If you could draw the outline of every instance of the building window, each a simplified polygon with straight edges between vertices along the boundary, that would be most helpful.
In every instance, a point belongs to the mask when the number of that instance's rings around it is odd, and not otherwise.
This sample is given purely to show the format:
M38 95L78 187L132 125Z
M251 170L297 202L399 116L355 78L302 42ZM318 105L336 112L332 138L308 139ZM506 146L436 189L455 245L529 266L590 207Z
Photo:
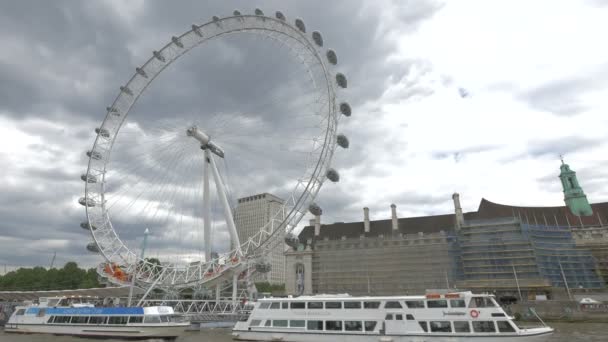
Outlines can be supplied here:
M507 321L497 321L496 323L498 327L499 332L504 333L515 332L515 330L511 324Z
M447 308L448 306L447 301L445 300L428 300L427 303L427 307L430 308Z
M420 300L421 301L407 301L405 302L408 308L425 308L424 301Z
M341 331L342 329L342 321L325 321L325 329L329 331Z
M470 332L470 328L469 323L468 321L454 321L453 323L455 332Z
M431 332L451 332L451 325L449 321L432 321L431 320L430 325Z
M311 320L307 321L307 330L323 330L323 321L315 320Z
M492 332L492 333L496 332L495 328L494 323L493 321L473 321L473 328L474 332L479 332L477 333L486 332Z
M362 331L362 325L361 321L345 321L344 324L345 331Z

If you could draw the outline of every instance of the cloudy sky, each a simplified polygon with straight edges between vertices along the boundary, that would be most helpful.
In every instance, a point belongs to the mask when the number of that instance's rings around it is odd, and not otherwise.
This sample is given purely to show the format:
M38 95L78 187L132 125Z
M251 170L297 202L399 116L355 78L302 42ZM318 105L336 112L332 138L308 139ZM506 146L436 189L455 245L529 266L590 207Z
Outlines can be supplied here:
M608 47L604 43L608 25L608 2L600 0L518 1L451 1L345 0L341 1L259 1L258 6L268 14L281 9L290 20L302 17L309 29L322 31L326 45L339 53L337 69L348 77L349 89L338 95L352 104L353 116L340 122L340 130L350 138L350 149L337 151L332 165L340 172L341 182L324 186L317 201L324 210L323 222L361 220L363 206L368 206L374 219L388 218L390 203L396 203L399 216L439 214L452 212L451 193L459 191L464 209L474 211L482 197L499 203L542 206L563 204L558 174L560 153L572 165L591 202L608 201L608 160L608 105L602 100L608 97ZM173 36L187 31L192 23L203 24L214 15L227 16L235 9L252 14L255 7L251 1L128 1L9 1L0 3L0 139L0 265L47 265L56 251L58 264L72 259L91 266L101 260L83 249L91 236L79 227L85 212L77 202L85 189L79 175L86 169L85 151L90 148L106 110L132 73ZM266 132L287 132L289 124L280 118L282 104L296 105L311 96L294 66L266 40L227 38L198 49L169 68L149 89L134 109L132 130L163 125L177 116L187 121L195 115L231 115L233 131L245 130L249 122L247 109L268 125L254 128ZM227 163L235 197L250 191L280 192L297 160L295 151L281 148L264 162L271 163L251 174L246 155L256 145L233 134L235 164ZM117 170L128 171L136 179L145 178L125 147L116 157ZM154 231L156 248L178 248L183 242ZM153 144L125 135L121 146L140 147L150 156ZM137 243L137 232L123 227L125 238ZM122 222L128 227L128 214Z

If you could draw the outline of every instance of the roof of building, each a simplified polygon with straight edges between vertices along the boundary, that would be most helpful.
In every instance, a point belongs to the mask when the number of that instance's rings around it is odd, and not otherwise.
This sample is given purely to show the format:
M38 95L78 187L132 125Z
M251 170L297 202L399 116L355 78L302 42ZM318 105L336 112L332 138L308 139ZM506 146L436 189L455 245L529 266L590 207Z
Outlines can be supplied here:
M494 203L483 198L475 215L479 219L489 219L501 217L516 217L520 218L522 222L527 222L537 224L541 224L566 226L591 226L608 224L608 202L591 204L593 211L593 216L576 216L565 206L537 207L514 206Z
M556 226L556 221L558 226L595 226L608 224L608 202L591 204L595 215L589 216L576 216L565 206L543 207L529 207L498 204L487 200L483 197L477 211L464 213L465 220L494 219L509 217L517 217L523 222L532 224ZM330 224L321 224L320 236L316 239L323 239L327 238L331 240L339 239L343 237L350 238L357 238L363 235L367 237L376 237L380 235L392 235L392 219L370 221L370 233L364 233L364 225L362 221L345 223L341 222ZM455 215L451 214L402 218L398 218L399 233L403 234L430 233L453 230L455 225ZM299 235L299 241L304 242L314 237L314 226L309 225L304 228Z

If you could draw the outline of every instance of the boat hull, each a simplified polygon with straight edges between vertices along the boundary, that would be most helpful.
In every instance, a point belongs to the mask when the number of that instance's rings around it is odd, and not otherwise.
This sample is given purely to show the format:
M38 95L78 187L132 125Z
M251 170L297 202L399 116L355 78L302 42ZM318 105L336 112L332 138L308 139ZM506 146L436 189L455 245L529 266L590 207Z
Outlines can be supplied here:
M495 336L484 334L472 334L457 336L435 335L428 334L420 335L383 335L371 334L367 335L363 334L329 334L303 333L291 332L287 333L273 332L249 331L233 331L233 339L241 341L273 341L296 342L392 342L471 342L469 341L490 342L496 341L507 342L526 341L535 342L548 341L553 331L554 330L549 330L523 335L514 335L496 334Z
M190 324L167 326L114 326L110 327L106 326L67 326L40 324L21 324L17 325L11 324L7 324L3 330L7 333L38 334L69 335L73 336L107 338L134 339L147 339L151 338L170 339L176 339Z

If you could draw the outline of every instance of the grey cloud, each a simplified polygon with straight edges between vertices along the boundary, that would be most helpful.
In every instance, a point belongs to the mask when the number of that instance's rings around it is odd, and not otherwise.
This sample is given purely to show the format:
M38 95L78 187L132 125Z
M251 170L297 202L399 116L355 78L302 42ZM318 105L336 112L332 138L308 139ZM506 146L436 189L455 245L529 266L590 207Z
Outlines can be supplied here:
M582 97L584 94L606 88L608 85L605 80L608 73L608 69L605 65L585 75L569 78L555 80L541 85L534 88L521 91L518 95L519 99L529 104L532 108L553 113L557 115L576 115L584 112L591 108L585 102Z
M478 146L474 146L467 148L456 150L448 150L436 151L432 152L432 157L435 159L445 159L450 157L454 159L455 162L459 162L461 160L469 154L473 154L487 152L496 150L500 148L500 146L494 145L482 145Z
M101 260L87 253L83 247L91 238L78 225L84 217L84 210L72 200L82 195L83 185L78 176L86 166L84 154L93 141L93 130L102 120L105 108L138 66L173 36L188 30L192 23L205 23L213 15L226 16L236 7L244 13L253 13L253 5L248 1L236 1L231 3L191 1L180 2L179 6L165 1L146 1L143 10L125 20L105 4L69 1L40 2L20 1L0 5L0 35L22 43L28 58L13 61L11 65L0 63L0 109L13 119L36 118L53 121L59 128L40 127L35 123L20 121L20 129L41 139L41 143L31 144L29 148L57 164L27 167L20 177L45 187L41 192L24 187L3 192L0 233L4 236L25 240L35 234L41 239L67 239L71 242L62 254L67 258L81 258L91 264ZM216 136L224 137L234 197L267 190L285 196L285 180L296 177L301 157L297 152L287 153L289 139L298 132L288 129L293 123L284 112L300 105L284 99L301 99L302 95L299 85L284 82L295 70L290 62L257 46L259 40L240 40L236 37L195 50L170 67L152 85L133 109L129 119L151 129L160 117L180 117L192 120L200 116L217 119ZM410 72L412 65L424 65L423 61L410 61L400 64L388 63L386 58L395 48L378 33L385 19L378 9L363 11L364 1L343 1L326 3L318 1L294 2L271 1L261 7L267 14L280 9L292 21L296 16L304 19L309 30L321 30L327 47L337 50L339 62L336 70L346 73L350 88L345 94L353 105L354 115L367 120L374 114L357 111L357 107L375 100L383 94L385 87L401 80ZM350 125L344 120L340 129L350 135L353 148L339 152L334 164L339 169L356 169L363 164L369 164L374 147L364 144L372 133L363 125ZM156 145L139 146L127 138L117 142L118 152L113 153L111 167L134 175L137 180L161 182L154 174L137 172L131 168ZM318 197L321 205L343 218L360 217L356 191L332 191L329 182ZM440 6L418 2L410 4L395 2L401 6L397 14L402 32L410 32L439 10ZM151 226L156 231L164 229L162 224L141 219L137 222L117 221L124 224L121 237L130 245L137 246L144 226ZM257 138L230 136L227 126L236 131L243 129L238 114L263 120ZM0 250L0 260L41 263L44 258L16 253L10 248ZM159 238L151 240L151 248L176 248L180 243ZM258 155L266 162L265 168L252 169ZM219 233L219 248L225 248L225 233ZM158 153L156 163L165 163L171 159ZM130 179L116 179L115 190ZM173 177L185 176L185 170L177 170ZM395 152L396 146L381 146ZM234 79L239 73L251 76ZM192 211L197 208L184 206L184 210ZM269 100L267 94L278 94ZM272 129L286 134L273 134Z

